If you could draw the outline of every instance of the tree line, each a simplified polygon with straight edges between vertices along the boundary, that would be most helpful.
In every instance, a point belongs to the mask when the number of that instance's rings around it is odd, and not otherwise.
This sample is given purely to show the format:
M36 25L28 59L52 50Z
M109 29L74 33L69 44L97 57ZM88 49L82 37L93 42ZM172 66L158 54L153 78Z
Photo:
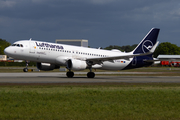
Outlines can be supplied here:
M157 56L161 54L162 55L180 55L180 47L176 46L178 45L172 44L169 42L162 42L164 43L160 43L157 47L154 53L154 57L156 58Z
M0 55L4 55L4 49L12 44L6 41L7 40L0 39Z
M118 49L119 50L123 52L129 52L133 50L134 50L137 45L138 44L135 44L131 46L129 45L123 46L111 45L107 47L103 48L106 50Z
M154 53L154 54L155 59L157 56L161 54L168 55L180 55L180 47L176 46L178 45L172 44L169 42L162 42L164 43L160 43L157 47ZM117 49L123 52L130 52L136 48L137 44L135 44L133 45L120 46L114 45L110 45L110 46L103 48L107 50ZM12 44L7 41L2 39L0 39L0 55L4 55L4 49L9 46Z

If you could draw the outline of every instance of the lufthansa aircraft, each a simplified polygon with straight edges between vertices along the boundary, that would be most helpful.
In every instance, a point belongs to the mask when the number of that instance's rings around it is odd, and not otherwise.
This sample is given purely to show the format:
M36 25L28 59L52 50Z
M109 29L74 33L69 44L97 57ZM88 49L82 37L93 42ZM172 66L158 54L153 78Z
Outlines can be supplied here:
M81 47L74 46L68 45L51 43L33 40L24 40L18 41L14 43L10 46L5 49L4 52L7 55L14 58L14 59L18 59L28 61L33 61L37 62L37 68L41 70L48 70L59 69L61 65L62 66L65 66L68 70L67 74L66 75L70 78L74 76L74 72L72 71L88 69L91 71L86 74L88 78L95 78L95 73L91 70L94 69L117 70L122 70L142 67L151 65L154 61L153 60L153 53L155 50L158 44L157 40L160 29L156 28L152 28L149 32L132 52L122 52L118 50L115 49L110 51L108 50L97 49ZM27 65L25 69L24 67L24 71L27 72L28 70Z

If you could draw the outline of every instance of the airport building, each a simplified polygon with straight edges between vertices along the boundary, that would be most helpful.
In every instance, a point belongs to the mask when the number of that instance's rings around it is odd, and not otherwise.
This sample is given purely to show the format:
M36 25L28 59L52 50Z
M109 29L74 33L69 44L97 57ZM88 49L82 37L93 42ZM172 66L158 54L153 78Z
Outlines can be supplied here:
M80 39L56 39L56 43L61 44L73 45L77 46L88 47L88 40Z
M0 60L2 61L6 61L7 59L7 55L0 55Z

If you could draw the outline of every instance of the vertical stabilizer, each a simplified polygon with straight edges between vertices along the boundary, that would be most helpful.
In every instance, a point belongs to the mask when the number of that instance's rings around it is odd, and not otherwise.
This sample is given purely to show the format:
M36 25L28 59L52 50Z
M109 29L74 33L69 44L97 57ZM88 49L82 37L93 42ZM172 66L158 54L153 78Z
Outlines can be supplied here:
M160 29L156 28L152 28L149 32L138 45L132 52L133 52L133 54L147 53L148 52L152 49L154 45L156 45L157 40Z

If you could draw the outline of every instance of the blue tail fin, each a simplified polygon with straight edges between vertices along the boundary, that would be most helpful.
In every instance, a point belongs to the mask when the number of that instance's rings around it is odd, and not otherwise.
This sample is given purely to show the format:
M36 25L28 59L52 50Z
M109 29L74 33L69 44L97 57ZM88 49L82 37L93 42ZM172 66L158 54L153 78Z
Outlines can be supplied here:
M152 28L149 32L143 39L136 48L132 51L134 53L132 54L146 53L150 51L156 43L157 41L158 36L160 29L156 28Z

